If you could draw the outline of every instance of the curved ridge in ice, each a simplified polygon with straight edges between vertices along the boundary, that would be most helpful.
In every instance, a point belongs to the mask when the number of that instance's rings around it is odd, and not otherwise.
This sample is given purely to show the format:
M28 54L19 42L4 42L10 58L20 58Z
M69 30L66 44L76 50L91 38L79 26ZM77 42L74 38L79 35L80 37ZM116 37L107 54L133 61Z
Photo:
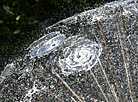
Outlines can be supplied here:
M5 80L6 76L10 76L11 75L13 71L12 72L14 65L12 62L11 64L9 64L5 67L0 76L0 84Z
M105 4L105 6L114 6L123 4L128 3L134 1L132 0L122 0L120 1L115 1Z
M130 44L133 49L136 48L137 53L138 51L138 35L130 35L127 37Z

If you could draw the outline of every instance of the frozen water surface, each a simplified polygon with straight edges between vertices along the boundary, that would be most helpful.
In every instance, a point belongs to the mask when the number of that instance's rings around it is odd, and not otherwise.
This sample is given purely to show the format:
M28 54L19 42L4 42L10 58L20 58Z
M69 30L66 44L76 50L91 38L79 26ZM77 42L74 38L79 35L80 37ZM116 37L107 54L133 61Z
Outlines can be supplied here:
M66 74L67 75L74 72L78 72L83 70L87 71L91 69L97 62L97 58L100 56L102 49L101 45L97 43L83 37L82 37L80 38L79 38L72 42L71 46L66 47L63 51L63 56L66 58L62 59L59 59L60 67L62 68L63 74ZM66 40L68 40L67 38ZM71 40L73 40L72 38ZM69 39L70 41L70 38Z
M33 57L45 55L52 51L57 47L61 45L64 39L64 35L59 35L55 37L50 39L47 41L43 41L35 47L31 53L32 58Z
M128 1L117 1L109 3L104 6L95 9L89 10L65 19L54 24L44 29L43 36L39 39L33 42L28 48L29 52L25 50L23 59L20 55L18 60L17 58L12 64L8 64L0 76L0 101L5 102L23 102L27 101L38 102L62 102L60 101L67 102L79 101L80 99L84 102L90 102L94 101L99 102L103 101L104 102L108 101L111 102L137 102L138 98L138 88L137 84L138 82L137 78L138 68L138 50L137 46L138 42L137 38L138 32L138 13L136 13L138 8L138 1L126 0ZM113 5L121 5L123 9L122 10L122 16L120 10L120 6L110 6ZM118 32L117 23L119 24L120 32L120 38ZM99 26L95 21L99 20ZM122 30L126 30L125 31L125 37ZM120 91L117 87L117 83L120 88ZM124 24L122 24L122 19L123 17ZM81 18L78 21L78 15ZM122 45L120 44L120 40L122 41ZM126 74L128 74L128 79L126 75ZM35 57L38 56L38 59ZM62 78L61 80L58 78ZM66 88L62 87L65 86ZM130 84L131 88L129 86Z

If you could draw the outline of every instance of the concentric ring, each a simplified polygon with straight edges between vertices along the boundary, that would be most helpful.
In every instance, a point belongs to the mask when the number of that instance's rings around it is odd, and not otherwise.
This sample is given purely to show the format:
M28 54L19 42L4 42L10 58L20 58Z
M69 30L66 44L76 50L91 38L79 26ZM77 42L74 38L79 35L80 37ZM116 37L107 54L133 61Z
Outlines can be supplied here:
M66 75L70 74L74 72L78 72L84 70L86 71L91 69L97 62L98 57L100 56L102 51L102 47L101 45L96 43L97 42L93 42L90 40L86 39L83 37L82 37L77 40L72 42L71 46L67 47L63 50L63 53L64 59L59 59L59 65L62 69L63 74L67 74Z

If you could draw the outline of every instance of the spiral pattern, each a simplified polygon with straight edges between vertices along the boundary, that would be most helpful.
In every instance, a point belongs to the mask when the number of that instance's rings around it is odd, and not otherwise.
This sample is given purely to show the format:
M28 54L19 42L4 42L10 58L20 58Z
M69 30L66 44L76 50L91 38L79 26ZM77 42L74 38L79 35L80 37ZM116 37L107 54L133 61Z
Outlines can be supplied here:
M84 70L89 70L97 63L97 59L100 55L102 51L102 49L101 45L91 41L91 40L86 39L82 37L80 38L74 42L72 42L72 45L68 47L65 48L63 52L63 56L66 58L62 59L59 59L59 64L62 69L63 74L67 74L66 75L70 74L74 72L78 72Z

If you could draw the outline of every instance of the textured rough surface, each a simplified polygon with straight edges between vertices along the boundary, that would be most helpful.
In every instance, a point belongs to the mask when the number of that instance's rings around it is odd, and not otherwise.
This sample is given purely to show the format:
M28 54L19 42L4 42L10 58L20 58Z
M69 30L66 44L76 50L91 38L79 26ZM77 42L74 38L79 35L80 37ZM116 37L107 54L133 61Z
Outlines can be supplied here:
M24 58L16 59L13 63L6 66L4 71L0 78L0 97L2 101L27 101L29 100L37 102L44 101L57 102L57 99L53 97L55 96L66 102L71 102L75 99L65 90L53 76L58 77L54 74L50 75L49 73L55 71L56 71L74 92L85 102L90 102L94 100L98 102L101 101L105 101L104 93L107 99L111 102L115 102L116 99L113 97L115 96L108 86L108 84L103 71L104 70L110 84L114 90L120 102L122 100L119 92L117 88L117 84L115 80L118 78L118 83L123 94L123 98L124 102L128 102L131 100L130 95L130 91L128 85L126 74L125 65L128 70L129 79L132 91L134 95L132 99L136 99L134 96L138 97L138 85L137 87L138 80L137 76L138 70L138 61L137 42L135 37L138 35L138 16L137 9L138 11L138 6L137 2L131 1L133 2L124 3L121 5L123 9L121 17L120 10L120 5L114 5L110 6L106 5L92 10L86 11L76 15L63 20L45 29L45 36L47 35L46 39L48 40L56 36L57 34L51 32L59 32L66 36L65 41L55 50L44 56L38 59L43 63L44 66L36 61L36 59L31 58L29 53L25 54ZM64 75L63 70L65 66L60 66L62 60L60 55L63 55L68 62L64 62L71 65L70 69L64 70L68 76ZM117 23L119 23L124 54L126 60L124 64L121 48L119 36L118 34ZM99 56L100 62L93 64L93 62L90 63L88 62L97 57L92 55L94 51L94 54ZM93 44L97 46L102 45L100 48L103 47L99 55L98 50L93 50ZM100 21L102 31L98 31L95 21ZM126 40L123 33L124 27L125 26L125 32L127 40ZM91 67L90 72L87 67L88 63ZM123 15L124 25L122 23L122 17ZM95 73L92 78L91 72ZM73 64L69 63L74 60ZM46 67L50 72L45 70ZM116 74L116 79L115 78L113 74ZM99 35L103 32L103 36ZM43 36L39 41L43 40ZM76 55L79 53L81 56ZM78 15L80 19L78 21ZM102 38L104 35L104 41ZM51 92L55 95L53 95L49 92ZM99 91L99 86L101 88ZM102 67L100 64L101 61ZM99 82L99 85L96 83ZM102 88L103 94L101 91ZM132 38L134 35L134 39ZM76 41L81 40L78 42ZM70 57L70 59L67 58Z

